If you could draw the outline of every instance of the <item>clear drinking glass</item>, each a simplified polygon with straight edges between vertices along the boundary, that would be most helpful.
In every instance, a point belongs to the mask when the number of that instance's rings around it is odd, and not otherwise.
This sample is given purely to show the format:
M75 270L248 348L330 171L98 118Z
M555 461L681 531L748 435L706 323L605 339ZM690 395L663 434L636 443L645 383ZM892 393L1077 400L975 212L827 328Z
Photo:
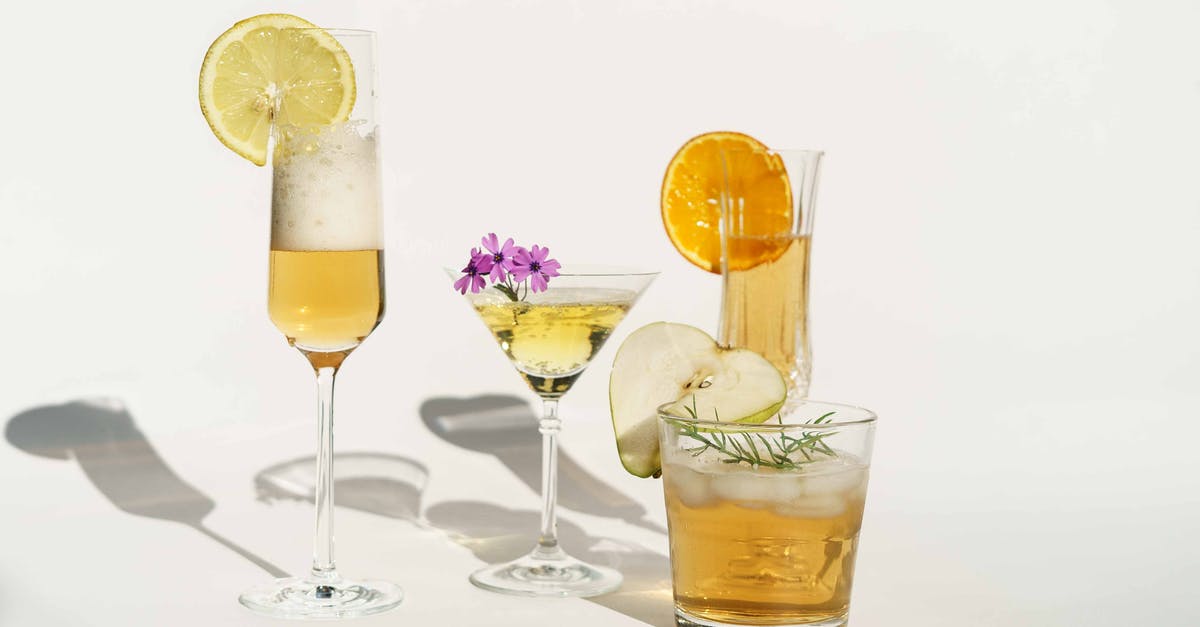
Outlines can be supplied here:
M854 564L865 500L876 416L859 407L803 400L788 408L777 420L757 425L699 420L660 408L659 417L663 486L667 513L676 620L679 626L772 625L841 626L847 623Z
M336 571L333 553L333 396L335 376L347 356L372 332L384 314L383 240L375 82L375 33L368 31L323 29L339 41L351 58L355 72L357 96L348 120L339 123L302 126L275 126L274 133L272 211L268 308L272 322L307 359L316 373L318 400L318 439L315 536L312 568L306 576L279 579L244 592L239 602L257 612L282 618L338 618L372 614L395 607L402 599L401 589L388 582L348 580ZM280 37L309 29L281 29Z
M790 207L761 207L762 202L777 202L773 195L756 194L757 178L743 173L750 170L749 164L761 169L764 154L749 154L751 150L725 147L720 152L725 180L721 196L721 266L723 289L719 341L722 345L752 349L774 363L788 381L788 400L806 398L810 384L812 360L808 320L809 264L817 188L822 152L806 150L767 150L765 157L774 173L786 178ZM742 219L743 215L764 212L775 213L781 210L789 211L790 225L786 230L764 232L762 225L772 221Z
M508 358L532 390L543 400L544 411L538 427L543 439L542 474L543 507L538 545L527 555L507 563L487 567L472 574L469 580L478 587L496 592L525 596L586 597L610 592L619 586L623 577L613 569L587 564L566 554L559 545L556 530L557 468L557 435L561 427L557 403L579 377L657 273L598 266L565 266L546 291L526 294L526 300L514 301L493 287L465 295ZM457 278L459 271L446 269L451 278Z

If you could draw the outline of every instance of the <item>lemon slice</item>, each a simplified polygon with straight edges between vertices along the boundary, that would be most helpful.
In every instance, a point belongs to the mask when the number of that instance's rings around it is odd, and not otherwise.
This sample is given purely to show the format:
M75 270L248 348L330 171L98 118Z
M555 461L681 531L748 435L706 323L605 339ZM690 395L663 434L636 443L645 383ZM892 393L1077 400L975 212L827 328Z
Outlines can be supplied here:
M321 126L345 121L353 108L356 95L354 69L349 55L333 36L304 19L289 14L263 14L242 20L220 35L212 44L205 55L199 76L199 98L201 110L217 138L234 152L260 166L265 165L272 123L306 126Z

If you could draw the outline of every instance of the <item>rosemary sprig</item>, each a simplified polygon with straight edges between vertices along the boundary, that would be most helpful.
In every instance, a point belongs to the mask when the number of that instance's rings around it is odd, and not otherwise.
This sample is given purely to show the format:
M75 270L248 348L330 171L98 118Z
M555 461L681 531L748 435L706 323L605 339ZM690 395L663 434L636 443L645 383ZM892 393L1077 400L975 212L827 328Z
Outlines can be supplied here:
M712 448L724 456L721 462L731 464L741 463L783 470L794 470L814 461L813 454L821 456L832 456L837 454L823 441L838 432L802 432L798 438L781 431L778 442L773 442L760 433L748 433L729 434L719 431L703 431L694 424L679 421L680 434L697 441L699 446L685 449L693 456L697 456ZM817 418L802 424L819 425L829 422L834 412L829 412ZM692 419L699 419L695 396L693 395L693 405L685 408ZM719 421L719 416L714 408L714 418Z

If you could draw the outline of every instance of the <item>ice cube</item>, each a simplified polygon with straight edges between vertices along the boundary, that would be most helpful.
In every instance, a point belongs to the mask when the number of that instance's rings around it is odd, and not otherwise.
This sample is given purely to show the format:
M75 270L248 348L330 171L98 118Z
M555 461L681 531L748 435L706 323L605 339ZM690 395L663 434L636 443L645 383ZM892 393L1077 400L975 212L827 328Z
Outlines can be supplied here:
M666 464L663 470L663 479L668 493L688 507L700 507L706 505L712 498L709 476L704 473L698 472L682 465L672 464Z
M815 468L810 472L805 474L805 493L811 495L837 495L841 498L846 498L849 494L859 490L860 486L865 486L866 473L865 468L838 464L839 467Z
M748 505L753 503L768 504L785 504L794 501L803 494L802 482L798 476L785 473L768 473L761 469L755 469L743 464L734 465L730 464L725 472L714 474L712 481L713 492L720 498Z

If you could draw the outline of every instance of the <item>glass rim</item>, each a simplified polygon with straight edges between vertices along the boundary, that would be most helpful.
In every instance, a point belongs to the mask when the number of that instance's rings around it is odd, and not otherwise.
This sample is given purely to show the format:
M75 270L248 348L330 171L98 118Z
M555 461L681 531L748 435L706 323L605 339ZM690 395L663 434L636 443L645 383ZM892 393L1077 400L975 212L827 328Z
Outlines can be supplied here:
M340 35L347 36L377 36L377 31L365 29L351 28L325 28L317 26L309 27L285 27L279 30L314 31L323 31L334 36Z
M767 153L775 153L803 155L820 157L826 154L823 149L786 147L779 147L765 146ZM720 150L726 152L735 153L740 152L744 153L749 152L757 152L761 150L756 147L739 145L733 146L721 146Z
M799 148L778 148L768 147L768 152L779 153L784 153L805 154L815 156L823 156L827 153L821 149Z
M558 276L598 277L613 276L654 276L662 273L661 271L632 266L587 264L575 264L574 266L562 265ZM577 271L571 271L572 267L581 269Z
M556 278L551 276L551 280L560 277L653 277L662 273L658 270L651 270L630 266L608 265L576 264L572 267L584 268L580 271L569 271L570 266L563 266ZM461 269L447 265L443 265L443 269L447 272L453 274L462 273Z
M867 425L872 426L877 423L878 417L874 411L860 406L843 403L804 399L800 404L810 403L833 409L849 410L862 414L858 417L844 420L833 419L819 424L796 422L774 422L746 423L706 420L671 412L669 408L678 401L661 404L656 409L657 418L661 421L681 422L722 431L768 432L792 429L803 429L811 431L829 430Z

